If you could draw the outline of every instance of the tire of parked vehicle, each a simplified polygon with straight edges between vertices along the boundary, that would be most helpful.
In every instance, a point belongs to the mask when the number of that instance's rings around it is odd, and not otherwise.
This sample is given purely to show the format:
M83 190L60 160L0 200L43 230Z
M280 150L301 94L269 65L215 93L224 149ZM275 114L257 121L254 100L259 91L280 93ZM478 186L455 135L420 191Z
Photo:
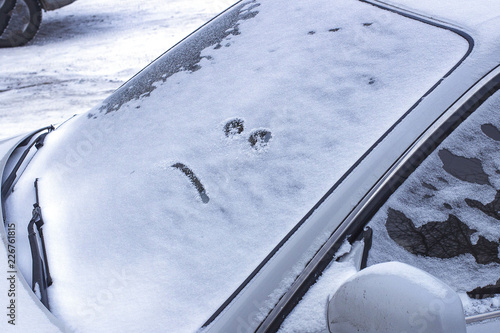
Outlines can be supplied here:
M41 6L38 0L17 0L11 16L9 24L0 37L0 47L11 47L22 46L31 40L37 33L41 23L42 15Z
M0 0L0 35L1 35L7 26L9 22L12 13L12 9L14 8L16 1L17 0Z

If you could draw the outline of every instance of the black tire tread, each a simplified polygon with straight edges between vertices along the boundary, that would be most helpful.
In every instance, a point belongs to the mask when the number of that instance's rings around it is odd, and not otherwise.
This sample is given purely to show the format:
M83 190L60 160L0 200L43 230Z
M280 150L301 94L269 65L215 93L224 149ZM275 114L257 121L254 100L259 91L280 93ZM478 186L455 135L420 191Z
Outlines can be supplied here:
M1 35L7 26L10 20L11 15L16 3L16 0L5 0L3 4L0 7L0 35Z
M39 0L17 0L9 24L0 37L0 48L21 46L27 43L35 37L41 24L42 16L42 9ZM27 6L29 14L25 17L16 17L15 14L24 14L17 11L20 1L23 1ZM29 24L23 27L18 27L15 23L19 24L19 20L29 20ZM17 31L15 30L21 28L21 30Z

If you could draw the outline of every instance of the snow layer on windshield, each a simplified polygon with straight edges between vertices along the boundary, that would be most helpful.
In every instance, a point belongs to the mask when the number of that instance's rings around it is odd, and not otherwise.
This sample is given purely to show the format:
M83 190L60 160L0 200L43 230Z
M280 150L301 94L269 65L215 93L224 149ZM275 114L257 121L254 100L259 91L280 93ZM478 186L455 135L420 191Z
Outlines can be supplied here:
M404 262L420 268L441 279L460 294L467 314L482 313L500 309L500 295L484 291L484 288L500 284L500 231L498 227L500 219L499 205L500 201L500 123L499 119L500 101L500 92L491 97L439 146L391 197L369 224L374 232L373 246L369 258L369 265L381 262L395 260Z
M466 41L451 32L420 23L357 1L304 0L291 2L275 1L249 2L241 10L244 17L222 41L203 50L198 62L148 86L141 97L132 99L113 112L99 112L100 107L68 123L49 136L45 145L27 170L10 200L30 202L34 177L39 177L41 204L46 222L45 232L54 284L48 291L53 312L75 330L85 332L125 332L152 331L192 332L199 328L292 228L370 146L461 59L468 47ZM30 209L12 205L11 214L20 220L29 221ZM30 267L20 267L29 276ZM158 61L169 62L168 55Z

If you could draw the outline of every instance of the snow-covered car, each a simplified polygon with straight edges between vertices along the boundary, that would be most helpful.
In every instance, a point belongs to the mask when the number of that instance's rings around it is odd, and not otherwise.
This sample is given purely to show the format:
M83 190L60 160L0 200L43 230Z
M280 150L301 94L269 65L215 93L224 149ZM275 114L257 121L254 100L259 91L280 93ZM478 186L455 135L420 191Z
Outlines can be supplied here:
M0 47L8 47L21 46L27 43L36 35L40 26L42 18L42 9L46 11L55 10L75 2L77 0L0 0Z
M93 109L62 124L0 142L2 182L2 235L7 253L9 283L19 292L27 290L38 307L30 312L31 321L18 314L27 303L10 296L7 320L44 331L104 332L498 332L500 328L500 91L500 3L483 0L469 11L464 2L394 0L389 3L372 0L242 0L166 52Z

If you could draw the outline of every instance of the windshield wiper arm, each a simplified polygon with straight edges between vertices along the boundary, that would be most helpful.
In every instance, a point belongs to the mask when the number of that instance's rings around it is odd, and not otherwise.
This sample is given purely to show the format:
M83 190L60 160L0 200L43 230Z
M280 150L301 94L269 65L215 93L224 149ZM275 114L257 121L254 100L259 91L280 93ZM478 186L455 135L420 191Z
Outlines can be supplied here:
M22 155L19 159L11 172L2 185L1 195L3 201L7 198L8 194L11 189L14 182L18 176L17 173L25 160L31 149L34 145L38 149L43 147L44 142L46 135L54 130L54 126L50 126L45 128L39 130L39 131L28 138L30 141L33 137L33 136L42 131L47 130L47 133L40 135L31 143L29 147L26 148ZM28 142L25 143L28 144Z
M36 195L36 203L32 206L34 206L32 217L28 225L28 235L32 256L32 289L39 298L42 303L50 310L48 298L47 288L52 285L52 279L50 274L42 228L44 224L39 204L38 193L38 179L36 179L34 184ZM40 253L40 247L38 241L38 236L41 241L41 248L42 256Z

